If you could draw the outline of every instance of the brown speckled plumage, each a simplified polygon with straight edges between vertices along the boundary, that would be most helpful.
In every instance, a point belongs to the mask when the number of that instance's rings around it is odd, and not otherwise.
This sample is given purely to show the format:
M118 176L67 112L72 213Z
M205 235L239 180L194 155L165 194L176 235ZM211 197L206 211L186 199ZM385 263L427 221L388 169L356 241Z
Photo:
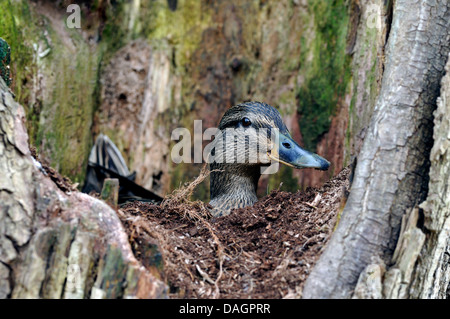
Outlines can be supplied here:
M216 216L227 215L234 208L239 208L252 205L257 201L257 197L256 193L258 181L261 174L261 166L268 165L268 160L265 162L260 160L256 163L218 163L214 162L210 164L211 174L210 191L211 199L210 203L214 208L212 213ZM245 138L244 132L251 130L263 128L269 129L276 128L282 133L286 134L288 131L282 120L280 113L274 108L267 104L259 102L248 102L231 107L224 115L219 124L219 130L225 134L225 129L230 128L237 129L237 138ZM248 152L248 146L244 149L236 147L236 143L225 144L224 152L234 151L237 155L240 152ZM241 121L245 116L253 123L248 127L243 129ZM258 145L269 141L260 140ZM239 135L240 129L243 134Z

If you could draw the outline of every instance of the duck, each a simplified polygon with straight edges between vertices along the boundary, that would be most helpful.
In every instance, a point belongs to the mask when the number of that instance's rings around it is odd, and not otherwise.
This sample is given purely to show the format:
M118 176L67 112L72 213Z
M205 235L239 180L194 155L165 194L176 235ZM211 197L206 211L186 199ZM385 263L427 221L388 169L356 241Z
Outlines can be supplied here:
M216 137L217 143L211 147L210 174L210 203L212 207L211 214L216 217L229 215L233 209L251 206L258 200L257 193L258 182L265 169L274 164L280 163L297 169L312 168L325 171L330 167L330 162L324 158L299 146L297 142L293 139L278 110L269 104L254 101L242 103L229 108L224 114L218 126L219 131ZM250 157L249 155L252 148L256 151L256 156ZM224 159L229 153L233 153L237 156L228 156L231 161ZM260 134L261 130L267 134Z
M311 168L322 170L327 170L331 163L317 154L303 149L292 137L282 119L281 115L277 109L270 105L262 102L246 102L231 107L224 114L219 123L214 141L210 144L207 161L210 169L210 211L213 217L217 217L229 215L233 209L251 206L258 200L257 189L259 179L273 165L279 163L298 169ZM119 178L119 205L135 200L160 204L164 199L155 193L135 183L136 172L130 172L122 155L115 144L105 134L99 134L90 153L85 181L82 192L87 193L100 193L105 178ZM253 156L251 150L255 150Z

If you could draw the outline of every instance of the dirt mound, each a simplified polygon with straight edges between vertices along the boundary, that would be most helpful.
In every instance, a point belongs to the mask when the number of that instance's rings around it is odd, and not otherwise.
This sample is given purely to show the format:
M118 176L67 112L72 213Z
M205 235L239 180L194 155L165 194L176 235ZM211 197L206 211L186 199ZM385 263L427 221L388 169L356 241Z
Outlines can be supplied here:
M119 211L119 215L128 233L131 244L136 256L144 265L160 275L170 285L172 298L291 298L300 297L304 282L318 258L336 223L343 196L347 192L349 169L347 168L320 188L309 188L294 194L280 191L274 191L257 202L254 206L232 211L230 215L216 218L210 216L207 205L200 202L191 203L185 200L186 191L167 200L160 206L139 202L126 204Z

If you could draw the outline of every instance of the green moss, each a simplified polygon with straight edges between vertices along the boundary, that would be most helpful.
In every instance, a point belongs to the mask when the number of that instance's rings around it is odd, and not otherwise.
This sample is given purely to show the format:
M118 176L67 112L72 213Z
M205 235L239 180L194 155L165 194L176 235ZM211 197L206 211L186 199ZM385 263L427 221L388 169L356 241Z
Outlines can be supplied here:
M167 39L174 48L174 56L177 65L183 68L190 60L191 56L200 43L203 31L211 25L211 15L210 10L202 1L194 0L179 0L177 6L176 10L172 11L168 6L166 0L150 1L145 12L151 12L152 19L146 21L147 25L143 28L142 32L147 35L151 41Z
M314 149L321 136L328 131L338 100L345 94L350 77L350 57L345 53L347 36L348 18L348 10L345 0L322 1L314 1L310 0L308 12L306 19L314 19L311 32L305 32L301 40L302 46L301 52L303 64L300 71L305 77L305 82L299 89L298 95L299 101L300 127L306 148Z
M53 31L51 22L42 23L43 17L37 15L29 5L27 1L15 1L5 0L0 2L0 36L10 44L11 50L11 75L13 79L11 87L16 96L16 100L24 106L27 116L27 128L31 144L35 145L44 157L49 160L51 165L76 182L83 182L87 157L91 144L90 128L93 115L94 93L96 87L98 56L91 50L77 30L66 29L75 48L70 48L60 37L60 33ZM44 79L36 88L35 84L39 79L38 75Z
M92 144L91 137L91 129L94 107L94 94L97 82L98 55L82 40L76 30L69 30L71 39L75 45L76 50L66 46L63 41L48 23L46 30L52 43L49 54L38 61L40 71L46 80L47 98L43 100L38 120L38 126L35 136L31 135L32 142L38 146L40 151L61 174L69 177L76 182L83 183L88 155Z
M100 261L101 273L101 279L100 288L105 291L105 298L112 299L121 297L124 288L122 285L127 273L128 266L124 259L122 252L117 246L109 245L106 252L104 259Z
M355 54L352 67L354 74L364 74L364 76L356 76L352 77L351 81L353 89L352 92L352 97L349 108L349 125L346 132L345 147L346 158L344 160L344 167L350 163L351 156L354 152L354 139L359 139L357 137L361 130L369 124L373 109L374 108L380 87L381 72L380 67L380 58L378 50L380 49L380 29L363 26L364 28L360 33L358 40L358 48Z
M13 5L10 0L2 0L0 3L0 37L4 39L9 45L11 49L11 70L12 84L11 88L15 94L17 101L26 107L28 99L30 95L30 90L26 84L31 77L34 71L33 54L33 48L32 44L34 39L37 38L37 34L33 27L34 18L26 1L14 1Z
M126 22L126 17L124 3L126 1L117 1L116 5L107 6L105 14L106 16L106 20L105 25L102 32L102 38L101 44L106 55L105 57L107 58L112 56L114 52L115 52L126 44L128 31L124 26Z

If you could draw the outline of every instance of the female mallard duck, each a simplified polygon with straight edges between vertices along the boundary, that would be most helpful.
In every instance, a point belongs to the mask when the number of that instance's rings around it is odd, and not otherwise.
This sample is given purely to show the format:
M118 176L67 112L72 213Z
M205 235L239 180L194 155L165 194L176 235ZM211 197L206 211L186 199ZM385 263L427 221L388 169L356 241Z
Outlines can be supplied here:
M209 159L211 172L210 183L210 203L213 207L212 213L215 217L229 214L232 209L253 205L257 200L256 189L262 170L270 166L272 161L279 162L295 168L314 168L322 170L328 170L330 163L318 155L302 149L292 138L283 121L279 112L270 105L259 102L249 102L234 106L226 111L219 124L218 133L212 145ZM97 139L89 157L89 164L83 192L101 191L103 180L107 177L118 178L120 183L119 203L135 200L148 201L156 203L161 202L162 198L134 183L134 175L130 173L120 152L111 140L106 136L100 135ZM252 156L252 149L257 153Z
M219 133L215 140L219 141L223 144L216 143L210 154L214 159L210 161L211 176L210 181L210 203L213 207L213 216L220 216L229 214L232 209L253 205L257 200L257 185L263 169L271 164L271 160L282 163L295 168L313 168L326 171L330 165L328 161L318 155L302 149L292 138L278 111L270 105L259 102L247 102L230 108L226 111L219 124ZM257 156L250 157L251 149L256 150ZM276 143L275 136L279 136ZM234 135L231 139L230 134ZM227 156L231 154L235 156Z

